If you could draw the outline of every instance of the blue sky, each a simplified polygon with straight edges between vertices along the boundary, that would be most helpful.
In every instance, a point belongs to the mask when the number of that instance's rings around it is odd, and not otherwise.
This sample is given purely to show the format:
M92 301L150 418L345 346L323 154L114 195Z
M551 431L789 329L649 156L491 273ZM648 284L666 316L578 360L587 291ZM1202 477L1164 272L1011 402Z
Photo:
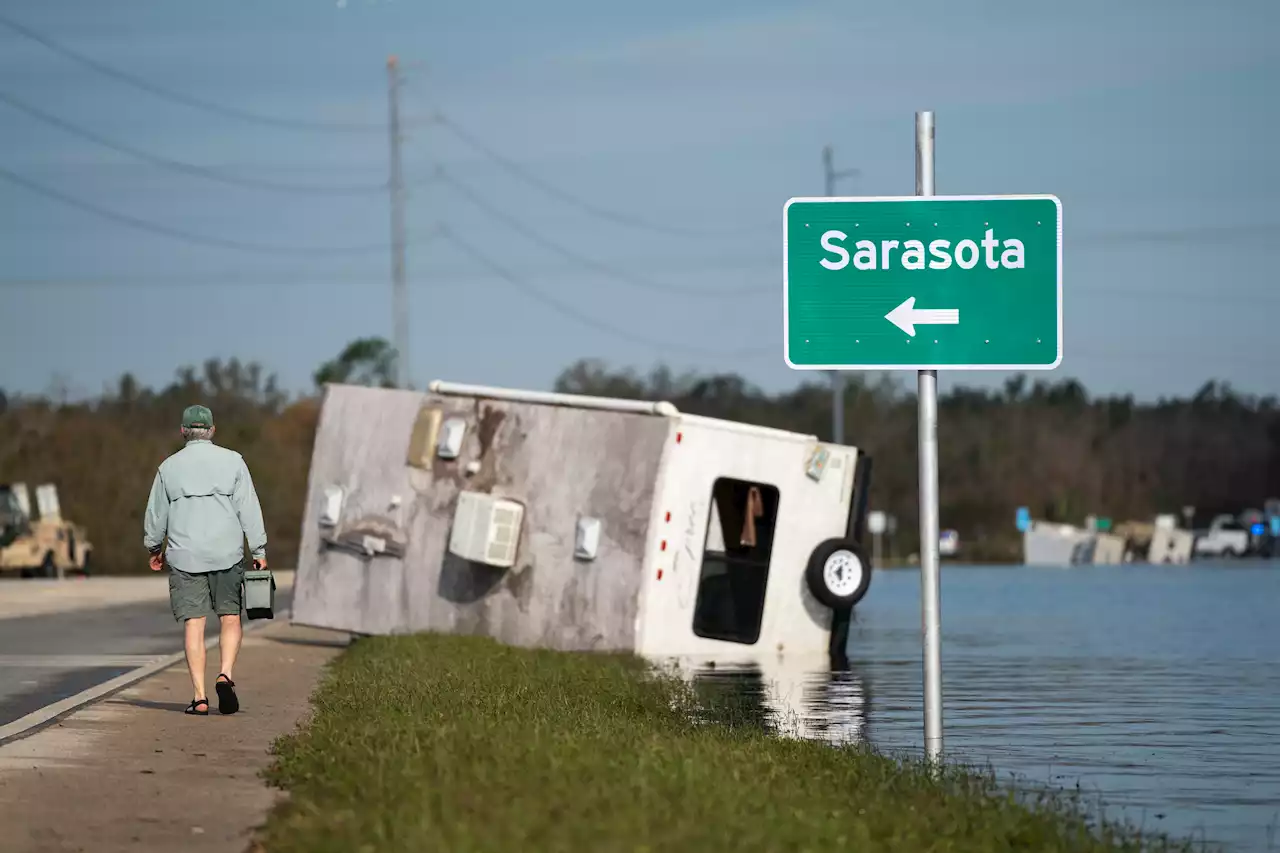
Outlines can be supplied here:
M101 74L0 25L0 95L147 154L244 178L298 185L377 185L387 177L385 58L394 52L407 67L402 109L408 119L436 112L583 207L524 182L440 124L415 125L407 139L411 376L543 388L574 358L597 357L618 365L738 372L772 390L808 377L784 366L781 339L781 208L787 197L822 193L821 146L831 143L839 167L862 170L838 188L848 194L910 195L914 186L913 111L936 110L938 193L1055 193L1064 201L1066 358L1056 377L1077 376L1094 392L1187 393L1211 377L1260 393L1280 392L1274 356L1280 221L1274 92L1280 87L1280 4L1261 0L1216 4L1147 0L1052 3L904 0L892 4L728 2L617 4L579 2L430 4L413 0L283 0L201 3L6 0L0 14L108 66L192 97L278 118L370 125L371 132L299 131L184 106ZM59 384L76 396L95 394L125 370L160 384L180 365L229 356L259 361L293 390L308 388L312 370L357 335L392 335L386 194L302 193L243 187L159 167L85 140L0 101L0 169L101 209L205 238L297 249L272 253L206 246L131 227L42 196L0 177L0 388L34 393ZM516 277L515 286L437 234L440 225ZM941 385L998 383L1001 374L952 373ZM672 227L679 236L626 225L599 211ZM470 202L467 190L507 221Z

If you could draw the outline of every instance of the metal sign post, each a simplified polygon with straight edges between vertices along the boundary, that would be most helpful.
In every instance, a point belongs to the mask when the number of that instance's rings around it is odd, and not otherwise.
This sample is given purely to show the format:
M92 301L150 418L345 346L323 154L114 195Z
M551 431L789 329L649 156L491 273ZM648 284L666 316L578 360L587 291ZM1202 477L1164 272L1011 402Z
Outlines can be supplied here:
M795 197L785 203L783 221L784 261L783 291L784 359L796 370L909 370L917 373L918 393L921 587L925 749L931 762L939 759L943 749L940 614L940 544L937 424L937 370L1054 370L1063 359L1062 270L1062 208L1054 195L934 196L934 113L916 113L916 194L909 197Z
M924 735L926 756L931 762L939 760L943 748L940 593L937 411L937 370L919 370L918 375L918 438L921 590L924 679ZM932 111L916 112L916 196L934 196L934 117Z

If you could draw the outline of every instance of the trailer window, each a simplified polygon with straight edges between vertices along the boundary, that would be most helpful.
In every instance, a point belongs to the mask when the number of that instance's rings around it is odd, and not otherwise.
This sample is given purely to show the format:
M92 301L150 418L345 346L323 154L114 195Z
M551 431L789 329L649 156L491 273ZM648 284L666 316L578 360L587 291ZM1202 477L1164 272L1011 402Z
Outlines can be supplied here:
M714 484L693 620L693 633L702 637L746 644L755 644L760 635L770 562L779 502L779 491L775 486L721 477Z

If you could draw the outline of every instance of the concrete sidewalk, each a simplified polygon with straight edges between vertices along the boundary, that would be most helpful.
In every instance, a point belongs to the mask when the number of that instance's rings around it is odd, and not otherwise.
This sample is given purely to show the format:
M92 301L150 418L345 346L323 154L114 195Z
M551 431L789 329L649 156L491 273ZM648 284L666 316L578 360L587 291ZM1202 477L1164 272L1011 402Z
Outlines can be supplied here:
M309 710L309 699L325 664L347 645L347 634L300 628L282 622L246 635L235 675L242 710L233 716L219 716L213 694L208 718L182 714L192 692L184 663L175 665L26 738L0 746L0 826L4 827L2 848L7 851L230 851L245 851L278 796L257 775L270 763L269 749L276 736L293 731ZM208 685L210 694L218 665L216 646L208 652Z

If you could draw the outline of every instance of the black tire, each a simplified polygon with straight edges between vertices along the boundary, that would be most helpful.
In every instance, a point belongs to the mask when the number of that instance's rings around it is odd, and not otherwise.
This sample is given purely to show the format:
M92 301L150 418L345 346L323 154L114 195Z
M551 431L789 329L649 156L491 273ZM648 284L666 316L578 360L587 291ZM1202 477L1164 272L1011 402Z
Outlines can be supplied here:
M834 610L848 610L858 603L866 594L871 580L871 568L862 547L854 541L842 538L833 538L823 542L813 550L805 574L810 591L819 602Z
M50 579L58 577L56 564L52 552L46 554L42 563L37 571L37 576L43 578Z
M82 574L86 577L90 576L91 571L92 553L93 553L91 549L84 552L81 570Z

